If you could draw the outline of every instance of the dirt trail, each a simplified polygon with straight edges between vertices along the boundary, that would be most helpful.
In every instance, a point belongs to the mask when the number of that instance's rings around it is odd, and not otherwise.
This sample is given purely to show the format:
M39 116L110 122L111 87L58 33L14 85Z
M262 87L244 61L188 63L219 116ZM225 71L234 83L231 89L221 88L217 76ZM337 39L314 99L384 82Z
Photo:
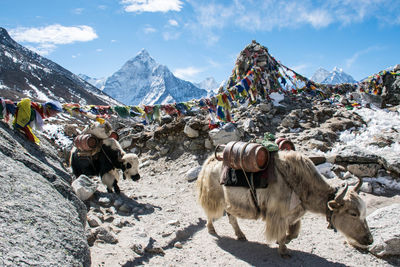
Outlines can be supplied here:
M204 161L204 157L197 158L189 154L184 154L173 160L163 158L156 160L144 160L145 165L141 170L142 178L137 184L130 181L120 181L123 201L130 201L130 205L137 206L130 214L113 214L114 223L105 222L102 226L107 227L115 234L118 240L118 244L109 244L96 242L91 249L92 266L137 266L141 265L156 266L393 266L393 263L377 258L371 254L357 250L346 243L344 237L340 234L327 229L327 223L324 216L309 213L303 218L300 236L288 245L292 255L291 259L283 259L277 254L277 244L266 244L263 233L264 225L262 221L239 220L239 225L247 237L247 242L237 241L232 228L225 216L214 223L219 238L209 235L205 226L206 220L203 211L196 201L195 181L189 181L186 177L187 171L194 167L198 167ZM400 203L400 197L385 198L362 193L362 198L367 201L368 213L378 208L389 205L395 202ZM130 222L126 226L117 227L113 224L120 219ZM105 192L105 188L100 187L100 191Z

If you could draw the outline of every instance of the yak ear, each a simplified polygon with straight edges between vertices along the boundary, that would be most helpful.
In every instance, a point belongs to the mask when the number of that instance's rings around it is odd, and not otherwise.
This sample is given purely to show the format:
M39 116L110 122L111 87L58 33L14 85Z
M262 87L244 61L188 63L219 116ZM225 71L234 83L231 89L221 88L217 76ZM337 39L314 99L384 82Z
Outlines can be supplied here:
M343 206L343 205L335 200L332 200L327 203L329 209L332 211L338 210L339 208Z

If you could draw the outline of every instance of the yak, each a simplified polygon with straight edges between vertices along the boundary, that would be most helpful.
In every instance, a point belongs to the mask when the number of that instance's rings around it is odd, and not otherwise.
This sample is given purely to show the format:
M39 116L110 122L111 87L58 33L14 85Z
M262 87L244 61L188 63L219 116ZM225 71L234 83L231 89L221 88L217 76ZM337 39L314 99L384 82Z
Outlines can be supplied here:
M139 169L139 160L137 155L132 153L125 153L118 141L112 138L106 138L101 141L101 146L99 152L91 156L80 156L76 146L71 150L70 161L70 165L75 176L78 177L82 174L89 176L100 176L103 183L107 186L107 191L111 193L113 188L116 194L120 194L120 189L118 185L119 170L123 170L123 179L129 178L135 181L140 180Z
M220 185L220 179L224 166L223 162L216 159L214 155L210 156L204 163L198 177L197 183L198 195L198 201L207 215L207 229L210 234L217 235L212 220L222 217L226 213L236 235L239 240L247 240L238 223L236 217L247 219L262 219L265 223L265 238L270 241L276 241L279 246L278 253L283 257L290 257L286 244L298 237L300 231L301 219L307 211L327 216L330 228L340 231L347 239L350 244L356 247L363 248L373 243L373 239L366 221L366 203L359 197L358 192L362 183L361 178L356 186L351 188L347 185L336 188L330 185L318 171L312 161L307 157L296 151L279 151L271 155L274 163L272 167L275 178L266 188L255 188L255 197L248 188Z

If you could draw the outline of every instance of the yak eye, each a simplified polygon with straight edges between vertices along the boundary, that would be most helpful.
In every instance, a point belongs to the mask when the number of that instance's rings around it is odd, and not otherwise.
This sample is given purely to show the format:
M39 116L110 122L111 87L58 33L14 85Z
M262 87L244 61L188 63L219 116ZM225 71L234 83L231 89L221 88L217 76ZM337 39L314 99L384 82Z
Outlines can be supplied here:
M128 162L126 168L129 169L133 166L129 163Z
M352 216L353 217L358 217L358 214L356 212L352 211L348 211L348 214Z

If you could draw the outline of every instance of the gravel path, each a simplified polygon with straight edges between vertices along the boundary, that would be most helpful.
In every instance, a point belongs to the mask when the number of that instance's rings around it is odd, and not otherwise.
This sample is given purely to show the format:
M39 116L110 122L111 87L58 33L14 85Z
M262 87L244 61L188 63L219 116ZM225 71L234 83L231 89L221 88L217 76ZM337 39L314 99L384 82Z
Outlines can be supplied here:
M190 154L183 154L178 157L170 160L163 158L156 160L146 160L144 155L140 157L145 166L141 170L142 179L135 183L131 181L120 181L120 186L123 192L120 198L126 203L133 207L133 211L127 214L121 212L112 214L114 222L103 222L101 226L105 227L117 237L118 243L112 244L96 241L91 249L92 266L138 266L142 265L155 266L394 266L395 264L375 257L371 254L359 251L347 244L342 235L327 229L327 223L324 216L309 213L303 218L300 236L288 245L292 255L291 259L283 259L277 254L277 244L266 244L263 232L264 225L262 221L243 220L239 219L239 225L248 238L247 242L237 241L226 215L214 223L219 238L209 235L205 227L206 221L203 211L196 201L195 181L189 181L185 174L192 168L199 167L204 160L204 157L197 158ZM362 197L366 200L369 213L378 208L395 202L400 203L400 197L385 198L362 193ZM121 219L127 222L125 226L115 226ZM105 192L105 188L100 186L99 191Z

